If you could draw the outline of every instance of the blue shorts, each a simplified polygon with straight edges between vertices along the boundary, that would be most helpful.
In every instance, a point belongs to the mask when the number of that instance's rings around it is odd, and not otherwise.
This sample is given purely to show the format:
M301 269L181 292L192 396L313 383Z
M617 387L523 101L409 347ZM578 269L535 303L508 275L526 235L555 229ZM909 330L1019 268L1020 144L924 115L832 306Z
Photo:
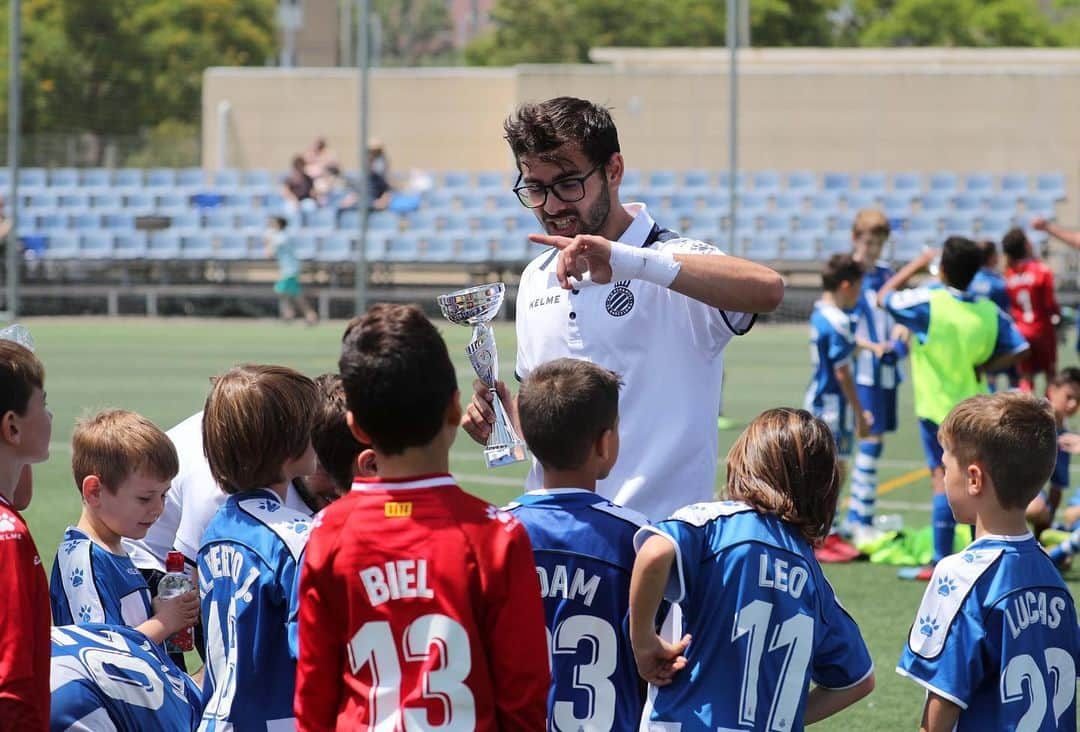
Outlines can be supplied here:
M858 396L863 409L872 413L873 421L870 430L870 435L881 435L887 432L894 432L897 428L897 389L887 389L873 386L857 385L856 387Z
M938 468L943 466L943 449L938 440L937 436L939 425L927 419L919 418L919 428L920 436L927 462L927 465L931 472Z

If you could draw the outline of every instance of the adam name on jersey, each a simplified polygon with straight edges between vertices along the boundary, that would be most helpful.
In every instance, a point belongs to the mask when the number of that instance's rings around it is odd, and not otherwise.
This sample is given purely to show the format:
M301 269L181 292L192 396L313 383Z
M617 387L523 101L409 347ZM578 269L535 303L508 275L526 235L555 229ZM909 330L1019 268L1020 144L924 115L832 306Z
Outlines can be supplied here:
M591 607L601 582L600 576L593 575L587 579L585 571L579 567L575 570L571 579L566 565L556 564L549 575L545 567L537 565L536 569L541 589L541 596L545 598L560 598L570 600L581 600L586 606Z

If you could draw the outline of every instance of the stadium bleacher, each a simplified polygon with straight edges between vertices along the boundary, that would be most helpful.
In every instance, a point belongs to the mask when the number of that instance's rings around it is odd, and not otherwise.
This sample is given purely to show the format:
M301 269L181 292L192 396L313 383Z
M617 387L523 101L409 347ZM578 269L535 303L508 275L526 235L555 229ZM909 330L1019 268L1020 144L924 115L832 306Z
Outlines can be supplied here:
M30 256L50 260L134 261L265 260L261 235L268 215L286 215L276 182L281 176L264 170L206 172L201 169L29 169L19 170L20 220L18 232ZM869 205L884 208L895 230L885 256L902 262L950 234L999 239L1008 228L1037 215L1052 218L1067 194L1062 173L908 172L895 174L764 170L740 173L733 253L757 259L813 267L832 252L849 248L847 233L855 210ZM419 209L409 213L375 212L369 217L368 254L371 261L394 264L523 263L536 251L523 236L539 228L532 213L522 208L510 190L513 176L500 172L449 171L437 176L434 189L423 194ZM725 171L626 171L622 200L646 202L659 220L689 236L715 242L727 250L732 223L728 214L729 176ZM358 221L356 212L323 208L288 216L303 259L338 264L352 259ZM165 217L166 228L154 229L141 225L142 217ZM6 185L7 171L0 169L0 188Z

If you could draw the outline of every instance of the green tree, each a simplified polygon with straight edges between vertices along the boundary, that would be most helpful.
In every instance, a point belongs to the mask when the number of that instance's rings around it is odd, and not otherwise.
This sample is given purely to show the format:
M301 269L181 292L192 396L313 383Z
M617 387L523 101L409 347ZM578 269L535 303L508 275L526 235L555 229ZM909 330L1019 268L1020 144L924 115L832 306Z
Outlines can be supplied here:
M861 0L855 3L852 25L856 30L857 44L865 46L1060 46L1064 39L1036 0L887 0L883 2L868 2Z
M452 53L453 41L450 15L445 0L375 0L374 7L381 23L382 43L382 60L385 64L395 66L416 66L447 58Z

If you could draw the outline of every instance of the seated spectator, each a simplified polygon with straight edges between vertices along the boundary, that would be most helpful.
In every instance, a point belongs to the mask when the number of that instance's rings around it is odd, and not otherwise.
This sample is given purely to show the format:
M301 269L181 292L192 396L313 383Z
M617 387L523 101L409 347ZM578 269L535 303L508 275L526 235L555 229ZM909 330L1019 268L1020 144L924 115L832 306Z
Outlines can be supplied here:
M331 166L338 167L338 163L334 154L328 147L325 138L320 136L315 139L310 149L303 154L305 171L309 177L316 180L326 175L328 170Z
M282 181L283 185L282 192L288 208L293 211L301 209L310 210L314 208L316 204L314 197L314 181L305 171L304 157L298 155L293 158L291 171Z

